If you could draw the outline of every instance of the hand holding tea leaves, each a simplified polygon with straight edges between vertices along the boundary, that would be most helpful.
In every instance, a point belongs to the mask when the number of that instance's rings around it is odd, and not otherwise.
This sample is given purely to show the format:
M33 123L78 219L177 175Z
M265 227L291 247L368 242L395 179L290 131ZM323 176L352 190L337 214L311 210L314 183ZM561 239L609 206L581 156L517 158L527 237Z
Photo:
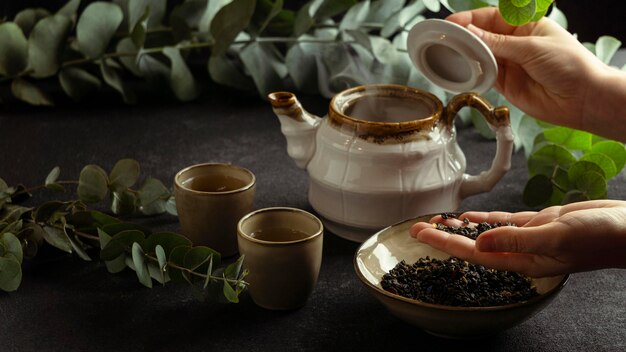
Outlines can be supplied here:
M450 234L435 228L429 223L416 223L410 230L411 235L424 243L470 262L497 269L519 272L532 277L542 277L607 268L626 268L626 202L614 200L596 200L546 208L538 212L520 212L516 213L496 212L467 212L454 219L445 220L448 226L472 226L480 222L495 223L509 223L517 225L496 227L482 233L475 241L463 236ZM435 216L430 222L442 222L441 216ZM475 224L464 224L461 219L468 219Z

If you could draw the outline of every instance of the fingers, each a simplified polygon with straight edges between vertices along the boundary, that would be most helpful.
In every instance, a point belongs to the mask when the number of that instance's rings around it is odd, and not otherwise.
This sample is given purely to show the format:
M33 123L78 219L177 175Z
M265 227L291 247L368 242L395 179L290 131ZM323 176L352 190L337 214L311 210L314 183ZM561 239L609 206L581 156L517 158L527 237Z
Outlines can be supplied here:
M512 34L517 28L506 23L500 14L497 8L493 7L486 7L475 10L459 12L451 15L446 18L448 20L456 23L462 26L466 27L471 24L473 25L495 33L504 34Z
M543 255L555 257L560 255L559 250L563 245L562 242L563 238L567 238L567 231L571 231L571 227L560 222L550 222L539 226L525 227L499 227L482 233L476 240L476 249L482 252L498 252L527 253Z
M477 223L485 222L490 223L495 223L499 222L504 224L509 223L514 224L518 226L523 226L537 214L537 212L531 211L513 213L505 212L479 212L471 211L463 213L459 217L460 219L467 218L472 222Z

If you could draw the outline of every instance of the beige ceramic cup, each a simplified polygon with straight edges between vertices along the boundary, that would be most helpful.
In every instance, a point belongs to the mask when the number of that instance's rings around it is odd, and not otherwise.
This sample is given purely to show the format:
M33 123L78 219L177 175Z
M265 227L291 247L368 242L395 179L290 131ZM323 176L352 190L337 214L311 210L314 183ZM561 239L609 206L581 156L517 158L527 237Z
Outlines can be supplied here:
M322 259L323 231L323 226L320 220L313 215L300 209L281 207L259 209L247 215L241 219L238 225L238 241L240 254L245 255L244 266L250 271L246 279L249 284L249 292L252 299L256 304L266 309L283 310L299 308L305 304L317 281ZM298 231L297 236L292 236L276 229L283 230L287 229ZM261 238L257 233L264 233Z
M229 256L237 253L237 222L252 209L255 192L255 177L252 172L244 168L228 164L211 163L190 166L178 172L174 179L176 205L182 233L190 239L194 245L200 245L207 246L219 252L223 256Z

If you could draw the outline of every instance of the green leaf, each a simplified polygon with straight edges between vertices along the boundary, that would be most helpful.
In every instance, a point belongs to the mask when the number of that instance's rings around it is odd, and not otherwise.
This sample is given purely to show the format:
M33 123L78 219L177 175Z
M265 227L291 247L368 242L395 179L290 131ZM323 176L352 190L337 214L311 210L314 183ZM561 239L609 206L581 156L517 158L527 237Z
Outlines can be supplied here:
M486 1L476 0L447 0L448 5L447 7L453 12L457 12L469 10L487 6L491 5Z
M63 15L68 17L73 20L75 19L77 11L80 5L81 1L82 0L69 0L63 7L57 11L57 14Z
M150 81L161 83L165 82L169 82L170 73L169 67L157 59L147 54L140 53L138 55L137 64L142 76L147 78Z
M554 0L536 0L536 5L537 11L543 11L549 9L550 5L552 4Z
M230 3L219 10L211 22L210 31L215 41L211 55L214 56L219 56L225 53L239 33L247 27L253 15L256 2L256 0L235 0Z
M65 204L60 201L48 201L39 206L35 211L34 216L35 221L39 223L47 223L51 224L56 222L59 218L67 214L65 211Z
M208 70L212 80L219 84L231 87L241 90L249 90L253 85L253 84L250 78L242 74L238 68L233 64L232 60L230 60L223 55L219 56L210 56L208 63Z
M129 29L132 30L142 19L148 8L150 13L147 24L147 28L152 28L160 26L166 11L166 0L131 0L128 7Z
M28 47L29 67L34 70L32 76L38 78L48 77L56 74L60 67L60 58L62 49L65 47L65 43L71 27L71 22L69 18L63 15L56 15L42 19L36 24L28 40Z
M111 209L114 214L121 215L132 215L136 211L137 205L137 197L133 192L129 191L124 191L118 192L114 191L112 194L112 198Z
M79 184L77 190L78 195L80 200L89 203L99 202L105 198L108 192L108 178L106 173L103 169L96 165L91 164L84 167L81 171L79 178Z
M91 58L99 58L106 50L110 42L121 23L123 19L123 12L117 4L99 1L89 4L82 13L78 21L76 28L76 35L79 49L82 53Z
M68 237L65 232L61 229L55 227L47 226L43 226L44 233L43 234L44 240L51 245L63 251L68 253L72 253L72 246Z
M236 261L230 264L225 268L224 273L224 277L228 279L232 279L234 280L238 279L241 272L244 259L244 255L241 255Z
M11 255L21 264L23 260L23 256L22 245L20 241L13 233L9 232L0 233L0 244L4 250L3 257L7 257L7 253Z
M76 101L80 100L84 97L93 92L99 90L101 86L101 82L99 78L80 68L76 67L66 67L61 70L59 76L59 81L65 93L70 97Z
M132 91L124 84L121 78L118 73L111 65L113 61L110 59L105 59L100 61L101 73L105 82L121 94L125 102L129 104L134 104L136 101L136 97Z
M165 273L167 262L167 257L165 251L161 245L157 245L155 248L155 254L157 258L160 273L163 283L165 280Z
M54 105L51 99L41 90L33 84L21 78L17 78L12 81L11 88L11 92L16 98L32 105L41 106L52 106Z
M406 0L380 0L376 1L371 2L369 14L365 21L365 22L376 23L383 23L394 14L398 12L403 7Z
M198 94L197 86L193 76L190 71L181 54L179 49L174 47L167 47L163 49L163 54L170 59L171 65L169 81L172 90L177 98L181 101L189 101L197 98Z
M506 22L514 26L519 26L527 23L531 21L534 17L537 10L536 5L536 1L529 1L526 5L518 7L514 3L515 0L499 0L499 9L502 16Z
M50 16L50 12L43 8L28 8L18 12L13 21L16 24L23 30L24 36L28 37L30 34L34 26L42 19Z
M159 246L163 249L166 256L169 257L174 249L181 246L192 247L192 242L188 238L182 235L176 233L170 232L159 232L148 236L143 247L147 253L153 252Z
M617 51L621 46L621 41L613 37L609 36L602 36L596 41L595 48L595 53L598 58L606 64L610 64L611 60Z
M175 197L172 195L167 201L165 205L165 211L169 214L176 216L178 216L176 205Z
M209 261L206 273L206 278L203 287L205 289L208 287L212 280L211 275L212 277L213 269L213 258L212 255Z
M320 4L318 8L313 12L312 17L315 19L319 20L335 16L340 14L345 11L354 6L358 2L355 0L324 0L319 2Z
M370 0L365 0L367 1L360 2L350 8L347 12L343 17L341 21L339 26L340 30L353 30L359 28L369 15L370 5ZM439 4L438 0L434 0L438 3Z
M180 267L184 267L184 262L186 254L190 251L192 247L190 246L180 245L182 246L175 247L168 258L169 263L175 264ZM170 265L169 268L169 275L172 282L184 282L185 280L182 274L181 270L175 268Z
M421 1L413 1L407 5L384 22L384 25L380 33L382 37L386 37L387 38L396 33L397 31L405 29L408 30L408 24L417 18L423 13L425 9L425 4Z
M272 49L271 44L254 42L244 48L240 53L240 57L244 65L252 77L254 81L258 91L261 96L265 96L271 92L280 90L283 86L283 82L281 74L286 73L287 69L281 62ZM280 72L278 72L272 65L280 65Z
M511 2L514 6L519 7L523 7L528 5L531 1L536 1L534 0L511 0Z
M132 258L136 273L140 283L149 288L152 288L152 282L148 268L145 260L143 251L139 243L136 242L132 244Z
M544 134L547 140L571 150L581 150L585 151L591 149L592 141L592 136L590 133L564 127L554 127L556 128L545 129Z
M112 187L114 191L122 191L133 186L136 182L139 176L140 170L140 165L136 160L132 159L121 159L116 162L109 175L109 183Z
M434 12L436 13L440 11L440 0L423 0L426 7L429 11ZM531 0L527 0L529 1Z
M594 152L590 152L583 155L580 160L588 161L592 162L596 164L603 170L603 174L606 178L608 180L614 177L617 173L617 169L615 163L612 159L605 154L601 153Z
M137 56L123 56L118 58L122 65L134 75L139 77L143 75L142 74L139 68L137 61ZM133 39L126 37L128 38L124 38L118 42L116 47L116 51L122 53L136 53L139 49L135 45L132 40Z
M113 260L104 261L108 271L113 274L118 273L122 271L126 268L125 254L121 254ZM112 237L107 234L106 232L99 228L97 229L100 242L100 247L105 248L110 241Z
M584 177L580 177L575 180L575 188L585 193L589 199L597 199L604 198L607 192L606 185L606 178L601 174L597 172L593 171L589 171Z
M92 260L86 252L84 248L82 243L79 242L76 238L74 239L68 236L69 241L72 248L75 253L82 259L86 261L92 261Z
M140 247L144 243L145 239L143 232L135 230L126 230L114 235L106 245L100 252L100 258L103 260L113 260L122 255L128 250L130 249L133 243L139 243Z
M296 15L294 22L294 30L293 32L294 36L298 37L305 33L312 27L315 22L310 13L310 9L313 2L309 2L299 9Z
M615 141L606 140L600 141L594 144L591 149L591 152L601 153L606 155L612 159L615 164L617 173L619 173L624 167L626 163L626 149L623 144Z
M560 146L551 144L542 147L533 153L528 160L528 168L531 175L541 174L550 175L553 173L555 167L560 167L566 169L577 160L567 149Z
M150 13L150 8L146 7L143 15L139 19L136 23L131 32L131 39L134 44L137 48L143 48L146 38L148 27L148 21ZM138 2L135 1L133 4Z
M197 246L192 248L185 254L184 261L184 267L185 267L194 271L203 273L206 272L209 260L212 258L214 264L219 266L220 260L220 254L214 250L208 247L202 246Z
M17 290L21 283L22 278L22 274L21 265L15 258L8 258L0 257L0 290L9 292Z
M541 205L548 201L552 195L553 190L553 186L551 180L546 175L539 174L530 178L527 183L524 189L523 194L523 200L526 205L533 207Z
M223 293L225 297L229 302L234 303L238 303L239 301L238 295L235 291L226 280L224 280L223 285Z
M47 176L45 180L45 185L52 184L50 183L54 183L57 181L60 174L60 168L57 166L55 166L50 172Z
M571 190L566 193L565 194L562 201L562 204L567 204L577 202L590 200L590 198L585 194L587 193L577 190Z
M570 166L568 170L568 178L571 183L574 184L576 183L578 179L584 178L587 173L592 171L604 175L604 172L601 167L597 164L593 162L584 160L579 160Z

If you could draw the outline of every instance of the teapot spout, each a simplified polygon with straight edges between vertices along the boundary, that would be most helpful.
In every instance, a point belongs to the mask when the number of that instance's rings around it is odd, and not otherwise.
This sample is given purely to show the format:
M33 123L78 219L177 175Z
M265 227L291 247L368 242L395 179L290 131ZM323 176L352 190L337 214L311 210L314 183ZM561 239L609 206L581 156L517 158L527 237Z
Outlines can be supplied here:
M273 110L279 119L281 126L281 131L286 138L288 154L296 163L298 167L305 169L315 152L316 144L315 138L317 129L322 119L304 110L302 106L294 94L289 92L275 92L269 94L268 98L273 108Z

